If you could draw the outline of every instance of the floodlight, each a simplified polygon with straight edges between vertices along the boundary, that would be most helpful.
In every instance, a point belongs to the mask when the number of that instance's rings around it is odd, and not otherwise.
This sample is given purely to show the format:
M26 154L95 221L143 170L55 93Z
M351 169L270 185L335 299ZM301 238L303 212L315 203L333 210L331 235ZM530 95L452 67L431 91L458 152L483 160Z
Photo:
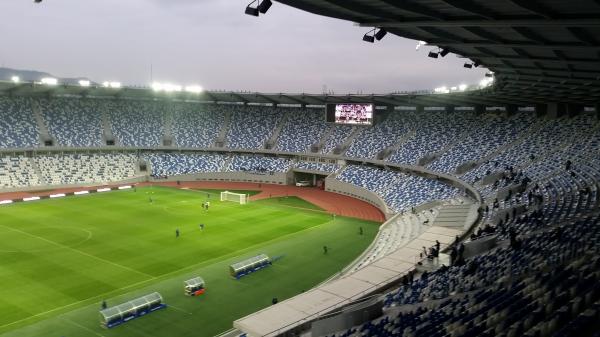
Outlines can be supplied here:
M455 86L454 86L449 89L452 91L456 91L459 89Z
M102 86L108 88L112 88L116 89L121 87L121 83L120 82L112 81L106 81L102 83Z
M91 83L90 82L89 80L79 80L79 82L78 82L80 86L85 87L89 87Z
M463 66L463 67L468 68L469 68L469 69L473 67L474 66L470 63L465 63Z
M179 85L169 84L168 83L163 85L163 90L166 92L177 92L182 91L182 86Z
M446 48L442 49L440 53L439 53L441 57L445 57L450 51Z
M202 92L203 90L203 88L201 86L197 85L189 85L191 86L186 86L185 89L186 92L193 93L197 94Z
M58 81L56 78L46 77L41 79L41 83L47 85L57 85Z
M381 28L375 35L375 39L378 41L380 41L387 33L387 31L385 29Z
M467 85L465 84L460 84L458 87L460 91L465 91L467 89Z
M265 14L269 9L272 5L272 2L269 0L263 0L258 6L257 8L260 13Z
M494 73L492 72L486 72L485 75L485 77L493 77Z
M151 86L154 91L162 91L163 89L163 85L161 83L155 82L154 81Z
M437 52L431 51L428 53L428 57L433 58L438 58L438 54L439 55Z
M363 36L363 41L371 43L374 43L375 39L375 36L370 34L374 33L375 29L372 29Z
M250 7L258 0L255 0L248 4L245 10L245 14L258 17L259 15L259 10L258 8Z
M20 80L19 76L12 76L11 79L11 81L15 83L19 83L20 81Z
M425 45L427 43L424 41L419 41L416 46L416 50L418 51L419 50L421 46Z
M478 66L479 68L480 63L478 62L474 62L473 65L473 67L477 68Z

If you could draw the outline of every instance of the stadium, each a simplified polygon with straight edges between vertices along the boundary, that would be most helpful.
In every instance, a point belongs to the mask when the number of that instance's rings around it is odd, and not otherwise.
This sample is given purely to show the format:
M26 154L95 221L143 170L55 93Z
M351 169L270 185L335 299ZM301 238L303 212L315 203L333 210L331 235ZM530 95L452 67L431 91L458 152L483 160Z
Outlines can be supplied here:
M486 69L481 83L384 94L282 93L203 90L200 86L154 83L146 88L84 79L30 78L14 73L0 79L0 337L80 336L85 337L273 337L280 336L335 337L483 336L576 337L600 336L600 225L600 2L592 0L423 0L255 0L236 14L260 21L280 6L353 23L367 32L358 43L369 44L400 37L411 39L434 60L453 54L463 58L465 69ZM49 0L31 6L53 6Z

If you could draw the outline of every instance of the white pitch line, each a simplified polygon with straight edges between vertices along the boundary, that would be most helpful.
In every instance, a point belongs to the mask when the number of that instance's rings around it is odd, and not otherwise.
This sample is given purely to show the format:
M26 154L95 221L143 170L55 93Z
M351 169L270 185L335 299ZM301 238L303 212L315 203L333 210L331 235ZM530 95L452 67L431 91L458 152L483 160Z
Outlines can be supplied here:
M172 308L178 311L183 312L187 314L192 315L193 313L187 311L181 308L176 307L176 306L171 305L167 305L167 308Z
M134 272L138 274L143 275L152 279L156 278L156 277L131 268L113 262L84 252L80 250L67 246L39 236L4 225L0 225L0 226L13 231L44 241L62 248L70 250L81 254L88 257L110 264L114 266Z
M84 330L85 330L94 334L97 336L101 337L105 337L105 336L95 331L88 328L73 321L63 316L60 317L60 318L65 321Z

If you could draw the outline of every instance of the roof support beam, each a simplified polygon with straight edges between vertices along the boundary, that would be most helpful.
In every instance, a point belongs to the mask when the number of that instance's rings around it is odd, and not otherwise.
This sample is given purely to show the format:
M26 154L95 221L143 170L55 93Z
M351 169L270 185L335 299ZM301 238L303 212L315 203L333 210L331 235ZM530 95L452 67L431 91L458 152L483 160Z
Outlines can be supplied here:
M490 69L506 71L507 72L518 70L533 71L545 73L563 73L569 75L577 74L582 75L591 75L590 79L593 80L600 78L600 70L576 70L572 71L567 69L556 69L544 67L537 67L517 66L512 64L509 66L505 66L493 64L487 64ZM541 77L545 74L540 74Z
M442 21L432 20L409 20L400 22L396 21L376 20L358 20L359 26L370 27L403 28L426 27L503 27L507 28L512 27L600 27L599 19L588 16L588 17L577 19L555 19L551 20L539 19L502 19L492 20L470 19L465 20L461 19L451 19Z
M552 19L557 17L557 14L545 7L540 4L534 0L508 0L518 6L529 11L534 14L541 16L547 19Z
M486 8L482 6L478 3L468 0L441 0L444 2L453 7L467 12L484 18L493 20L498 16Z
M413 13L419 15L431 18L437 20L445 20L445 17L441 13L437 12L419 4L418 1L403 0L401 4L397 1L393 0L380 0L383 2L391 6L394 6L400 10Z
M506 43L502 43L490 41L466 41L462 42L443 39L433 39L425 42L430 46L439 46L439 45L455 47L466 47L503 48L526 48L549 49L576 50L580 50L587 51L591 49L600 51L600 45L591 46L580 44L566 44L558 43L542 44L527 42L521 42L507 41Z
M258 97L262 98L266 100L275 106L281 103L263 94L259 93L255 93L255 96Z
M493 54L492 55L480 54L470 54L469 57L471 58L491 60L497 59L508 60L525 60L534 62L551 63L570 64L575 66L579 65L583 65L598 66L598 60L586 59L576 59L563 57L555 58L544 57L520 56L513 56Z
M310 103L299 99L298 99L291 95L281 94L279 94L279 97L282 98L286 98L297 103L301 105L305 105Z

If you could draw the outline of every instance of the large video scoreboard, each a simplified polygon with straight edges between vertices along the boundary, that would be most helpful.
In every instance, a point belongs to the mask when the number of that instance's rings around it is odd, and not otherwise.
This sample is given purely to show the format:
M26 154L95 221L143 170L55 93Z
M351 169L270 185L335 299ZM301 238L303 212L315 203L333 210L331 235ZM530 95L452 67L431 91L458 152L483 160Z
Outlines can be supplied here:
M326 121L332 123L354 125L365 125L369 126L373 124L374 105L369 103L343 103L339 104L326 104Z

